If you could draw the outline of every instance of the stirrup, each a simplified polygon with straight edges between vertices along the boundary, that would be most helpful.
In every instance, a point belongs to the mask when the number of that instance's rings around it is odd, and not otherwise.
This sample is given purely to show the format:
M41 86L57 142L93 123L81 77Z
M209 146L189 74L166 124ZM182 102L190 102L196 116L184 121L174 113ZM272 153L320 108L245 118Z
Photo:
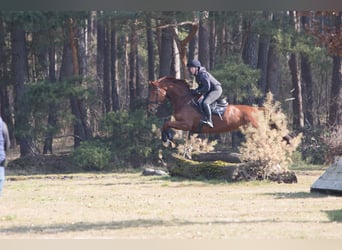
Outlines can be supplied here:
M214 127L212 122L207 120L201 120L202 123L206 124L211 128L213 128Z

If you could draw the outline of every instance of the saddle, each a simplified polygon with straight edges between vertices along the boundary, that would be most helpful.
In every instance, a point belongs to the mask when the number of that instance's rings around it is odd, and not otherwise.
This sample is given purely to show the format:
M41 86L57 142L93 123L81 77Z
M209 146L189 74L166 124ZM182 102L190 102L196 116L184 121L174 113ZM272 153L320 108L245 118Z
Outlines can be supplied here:
M210 105L211 111L213 115L218 115L222 121L222 117L228 105L228 103L226 99L224 98L220 99L219 99ZM196 100L192 99L193 103L198 111L203 114L205 114L202 107L201 102L203 98L203 95Z

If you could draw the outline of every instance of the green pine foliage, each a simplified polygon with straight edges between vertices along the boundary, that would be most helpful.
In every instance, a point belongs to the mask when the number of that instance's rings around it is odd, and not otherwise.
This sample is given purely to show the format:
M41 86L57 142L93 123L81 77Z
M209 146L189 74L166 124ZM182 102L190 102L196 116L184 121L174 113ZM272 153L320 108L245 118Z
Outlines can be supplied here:
M99 140L94 140L92 141L88 141L82 142L80 146L73 152L72 158L76 165L81 168L85 170L103 170L108 167L111 157L111 153L107 145Z
M139 167L148 162L146 161L153 161L158 159L158 150L160 147L160 131L157 125L157 121L155 117L148 117L143 109L138 109L133 111L115 111L107 113L101 121L101 125L100 127L102 140L104 140L112 153L112 161L115 165Z
M258 97L262 94L258 89L257 86L258 79L260 78L260 74L259 70L253 69L247 65L242 62L238 57L231 56L230 58L227 58L225 62L221 64L216 66L214 70L213 69L211 73L222 83L223 87L223 95L229 97L235 98L237 102L243 100L252 94L253 96Z
M300 134L293 138L289 144L282 138L290 133L287 127L287 121L286 117L282 111L279 102L273 101L273 95L268 92L264 105L264 111L257 114L259 128L255 128L250 125L240 129L245 136L246 140L239 148L242 162L247 162L251 167L253 171L257 176L261 176L265 179L272 174L284 173L288 171L288 169L292 162L291 160L291 156L301 142L301 134Z

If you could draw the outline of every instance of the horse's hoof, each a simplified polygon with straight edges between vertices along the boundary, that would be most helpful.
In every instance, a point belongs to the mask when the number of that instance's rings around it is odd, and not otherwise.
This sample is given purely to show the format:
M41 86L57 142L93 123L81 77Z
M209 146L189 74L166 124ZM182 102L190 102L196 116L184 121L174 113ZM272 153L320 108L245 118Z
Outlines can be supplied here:
M161 136L163 137L161 138L163 142L167 142L168 138L168 134L167 136L166 132L162 131Z
M173 135L171 131L167 131L166 134L168 139L172 141L173 141Z

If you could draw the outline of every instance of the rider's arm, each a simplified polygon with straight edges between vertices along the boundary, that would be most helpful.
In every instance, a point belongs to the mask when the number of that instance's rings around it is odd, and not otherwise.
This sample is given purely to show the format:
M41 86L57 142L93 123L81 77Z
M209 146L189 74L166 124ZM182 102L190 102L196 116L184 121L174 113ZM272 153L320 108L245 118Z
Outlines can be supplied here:
M209 93L210 87L210 79L208 74L204 73L202 74L200 74L198 78L200 79L198 79L199 83L199 87L196 89L196 93L197 92L202 95L203 94L207 93L208 91Z

